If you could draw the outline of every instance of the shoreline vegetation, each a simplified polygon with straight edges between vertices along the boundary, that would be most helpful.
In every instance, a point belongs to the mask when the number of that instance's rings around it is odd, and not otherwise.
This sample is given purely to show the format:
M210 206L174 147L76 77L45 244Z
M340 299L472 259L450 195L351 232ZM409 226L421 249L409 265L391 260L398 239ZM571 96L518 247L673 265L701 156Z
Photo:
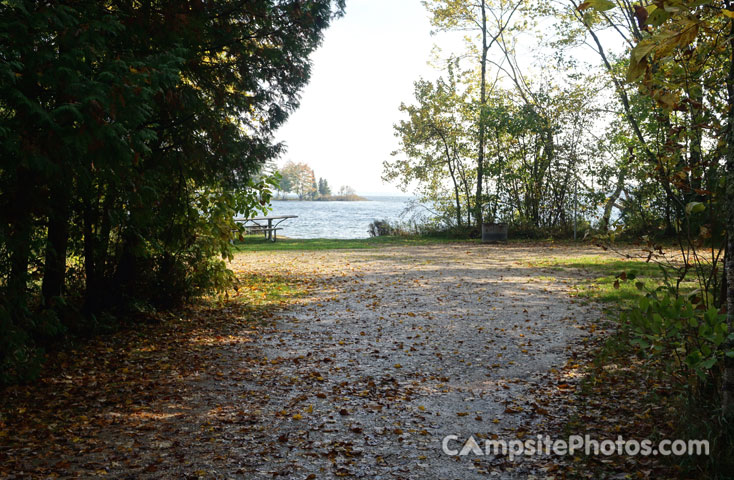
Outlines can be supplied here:
M278 172L279 180L277 188L278 194L274 199L281 195L281 200L322 201L367 201L368 199L357 195L355 190L351 186L343 185L333 195L331 187L326 179L320 177L317 182L313 169L305 163L295 163L289 160ZM288 194L293 194L297 196L296 198L290 197L284 197Z
M292 197L274 198L273 201L339 201L372 201L368 199L368 198L354 194L349 194L345 195L322 195L315 198L304 198Z

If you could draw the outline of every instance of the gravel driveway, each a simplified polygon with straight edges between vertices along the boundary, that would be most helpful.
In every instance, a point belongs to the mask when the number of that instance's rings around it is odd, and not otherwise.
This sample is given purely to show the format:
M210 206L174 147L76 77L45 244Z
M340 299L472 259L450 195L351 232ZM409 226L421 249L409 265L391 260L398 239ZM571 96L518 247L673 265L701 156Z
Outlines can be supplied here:
M471 434L483 448L485 439L509 440L553 432L545 423L564 414L547 393L556 387L573 389L573 379L564 379L559 371L565 365L571 350L584 341L585 326L598 320L599 312L575 302L567 293L573 279L557 278L558 273L528 266L547 256L589 253L582 250L544 246L500 246L449 244L428 246L383 248L374 250L262 254L241 254L236 261L237 268L287 272L299 271L315 280L311 293L277 319L277 328L260 338L260 353L278 367L259 379L252 391L268 422L257 424L245 441L255 446L244 470L266 477L281 475L288 478L334 478L338 477L415 479L523 478L533 474L543 478L551 475L553 458L509 459L504 456L450 456L443 452L442 441L448 435L458 436L446 446L457 451Z
M575 281L571 274L539 268L536 261L554 256L590 253L578 248L531 245L496 246L458 243L337 251L240 253L231 266L239 275L248 275L248 289L277 276L298 284L306 293L278 308L237 301L238 291L229 301L194 306L167 319L92 340L82 350L57 354L45 376L35 385L8 387L0 400L0 476L4 478L244 478L325 479L336 478L403 479L546 478L562 475L558 457L509 458L505 455L447 455L441 446L448 435L447 449L455 454L471 435L482 447L487 439L508 441L544 435L559 436L575 386L573 357L582 350L600 312L577 302L568 294Z

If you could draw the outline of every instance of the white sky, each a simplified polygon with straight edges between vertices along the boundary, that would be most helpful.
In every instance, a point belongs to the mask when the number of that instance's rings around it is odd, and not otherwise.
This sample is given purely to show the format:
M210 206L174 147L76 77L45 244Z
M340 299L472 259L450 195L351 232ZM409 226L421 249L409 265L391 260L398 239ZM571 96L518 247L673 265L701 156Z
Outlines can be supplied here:
M334 191L343 185L349 185L361 194L399 194L397 187L381 182L382 163L398 145L391 126L402 117L398 109L401 102L412 102L413 82L421 77L434 78L438 75L428 64L436 37L431 37L429 17L419 0L347 0L346 15L335 21L325 33L324 43L312 57L313 67L311 80L302 93L301 105L275 137L288 146L279 164L290 160L307 163L313 168L316 176L326 178Z

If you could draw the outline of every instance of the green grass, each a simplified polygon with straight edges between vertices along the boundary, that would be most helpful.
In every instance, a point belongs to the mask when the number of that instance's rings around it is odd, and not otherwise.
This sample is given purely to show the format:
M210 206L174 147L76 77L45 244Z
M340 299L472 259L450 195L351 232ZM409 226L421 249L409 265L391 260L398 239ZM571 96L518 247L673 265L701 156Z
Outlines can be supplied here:
M250 238L246 237L244 241L236 243L234 247L234 252L257 251L313 251L355 249L366 249L390 246L415 246L457 242L468 243L478 243L478 240L464 240L442 237L378 237L362 239L296 239L282 238L273 243L262 238Z
M662 272L657 264L633 260L627 260L605 255L590 255L571 257L554 257L541 262L536 262L532 265L563 271L580 270L586 273L589 279L584 280L580 279L575 288L577 297L600 301L607 304L613 305L619 309L627 309L638 302L638 298L645 295L645 290L638 289L636 283L642 282L647 289L652 289L662 284L664 279ZM617 277L624 272L628 275L633 274L637 277L633 280L624 281ZM683 282L682 291L691 290L695 287L693 283ZM614 284L619 280L618 289Z

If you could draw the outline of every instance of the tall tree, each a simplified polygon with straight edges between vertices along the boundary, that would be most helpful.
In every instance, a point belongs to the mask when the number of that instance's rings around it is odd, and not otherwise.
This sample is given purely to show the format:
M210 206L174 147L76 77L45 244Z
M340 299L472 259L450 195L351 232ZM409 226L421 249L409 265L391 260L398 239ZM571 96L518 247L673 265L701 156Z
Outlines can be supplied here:
M48 335L61 330L57 322L35 322L30 305L59 308L69 302L54 300L64 295L69 253L84 260L84 308L92 323L101 309L123 310L143 304L166 304L225 285L231 278L221 257L228 257L234 213L260 208L269 196L272 180L257 176L264 164L282 152L272 135L298 105L298 93L311 74L309 56L321 42L323 31L343 7L343 0L218 0L213 2L168 0L77 2L28 2L12 0L0 3L0 272L0 362L16 357L40 324ZM31 281L31 273L43 272L41 287ZM86 321L68 314L80 326ZM0 378L10 371L0 367ZM39 302L28 301L36 296L44 298Z
M280 172L282 177L281 182L281 187L286 191L296 193L301 200L308 198L313 198L318 192L318 185L316 184L314 172L306 163L296 163L289 161L283 167Z
M329 185L327 180L322 178L319 178L318 185L318 193L323 196L327 196L331 195L331 189Z
M401 104L400 110L408 114L408 118L393 126L402 148L392 154L395 160L383 162L383 180L388 181L398 181L401 188L407 189L417 182L418 191L424 201L436 203L440 211L444 211L443 206L446 202L446 184L450 185L450 195L453 199L453 207L447 211L455 220L457 227L464 225L462 212L471 213L473 203L469 185L474 185L473 179L467 179L466 156L476 137L470 134L472 120L465 94L459 91L454 67L448 69L448 81L441 78L434 83L422 80L415 83L414 93L416 104L412 105Z
M423 4L432 15L432 24L441 31L472 31L478 33L479 39L479 48L472 44L472 51L478 63L480 72L480 92L478 102L476 125L478 136L476 179L476 196L474 208L475 223L479 226L483 220L483 208L484 204L483 191L485 164L486 138L486 124L487 116L486 103L488 91L487 75L488 69L488 57L490 50L500 36L511 23L513 16L522 3L522 0L424 0ZM490 20L490 10L492 15L497 22Z

